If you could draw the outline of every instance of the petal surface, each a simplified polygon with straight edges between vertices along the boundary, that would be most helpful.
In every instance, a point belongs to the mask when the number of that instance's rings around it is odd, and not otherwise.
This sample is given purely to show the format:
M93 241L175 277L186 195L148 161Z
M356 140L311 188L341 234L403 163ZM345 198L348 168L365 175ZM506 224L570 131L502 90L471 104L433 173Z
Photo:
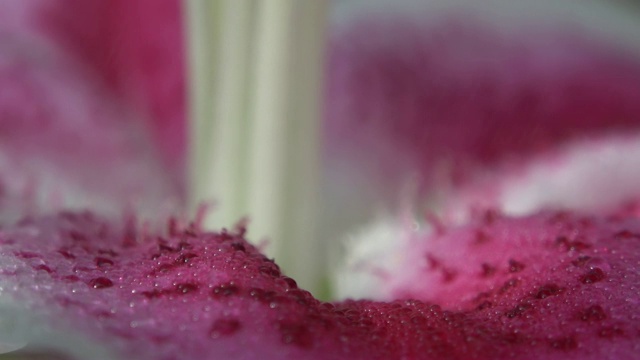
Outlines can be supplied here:
M416 244L414 251L426 259L419 275L412 274L412 284L398 289L400 298L420 298L424 300L396 300L391 302L351 301L331 304L317 301L242 238L242 227L235 232L203 233L171 223L166 235L137 233L132 227L120 229L89 213L64 213L54 217L28 221L2 230L1 244L3 295L12 297L45 319L49 326L73 329L124 358L148 359L283 358L336 359L359 358L480 359L504 358L537 359L633 359L640 345L637 311L638 302L640 223L634 218L601 219L560 213L545 214L519 219L501 218L450 231L423 244Z

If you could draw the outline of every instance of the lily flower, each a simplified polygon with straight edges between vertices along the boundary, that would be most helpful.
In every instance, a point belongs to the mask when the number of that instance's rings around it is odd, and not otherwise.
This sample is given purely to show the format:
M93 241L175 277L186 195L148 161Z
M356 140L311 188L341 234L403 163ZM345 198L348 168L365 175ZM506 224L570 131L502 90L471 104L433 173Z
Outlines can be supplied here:
M640 57L637 18L610 5L544 1L528 6L501 1L474 2L335 2L329 30L322 172L326 211L319 218L323 246L331 252L339 247L334 239L352 233L334 280L337 301L323 302L296 282L331 275L311 265L312 277L294 266L283 272L276 263L296 264L276 255L275 262L249 241L252 222L210 231L201 216L188 222L187 147L192 146L186 119L186 51L183 7L177 0L15 1L1 2L0 107L0 350L10 359L56 358L67 359L499 359L633 359L640 348L640 322L637 315L640 254L636 152L640 126ZM273 205L296 221L296 213ZM391 215L375 220L377 208ZM303 175L295 171L279 177Z

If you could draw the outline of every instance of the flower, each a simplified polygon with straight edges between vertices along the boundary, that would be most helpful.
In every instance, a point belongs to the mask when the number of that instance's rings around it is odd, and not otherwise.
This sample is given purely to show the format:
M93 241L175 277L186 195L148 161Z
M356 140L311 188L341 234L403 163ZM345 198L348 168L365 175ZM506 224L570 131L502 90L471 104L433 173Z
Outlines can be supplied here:
M119 16L118 9L127 3L57 1L53 2L27 1L8 1L3 4L2 40L1 44L2 80L6 90L2 94L2 153L1 166L3 191L3 220L14 220L14 216L43 213L62 207L70 209L89 207L113 216L134 205L141 211L160 216L181 203L180 176L169 176L178 172L182 165L170 160L177 158L175 143L181 141L180 133L174 127L182 128L181 76L180 63L161 53L172 54L171 49L158 48L157 41L169 42L164 34L145 34L131 29L130 43L117 40L123 37L114 31L134 22L137 13L131 8L121 13L134 18ZM151 25L173 8L158 8L145 14ZM163 59L151 62L156 68L132 62L143 57ZM176 134L175 138L168 139L159 132L168 130ZM114 11L113 17L104 19L104 8ZM155 127L154 123L162 121L171 124ZM76 8L77 16L68 13L70 8ZM148 30L144 21L136 25ZM177 100L167 101L170 96L177 96ZM178 3L164 2L176 8ZM172 111L162 110L165 105ZM173 55L180 60L180 53ZM110 53L101 53L108 48Z
M3 226L0 230L0 316L4 352L26 345L23 354L43 348L51 354L95 359L292 358L328 359L357 358L633 358L638 348L637 294L640 226L637 215L635 187L622 179L605 179L608 186L624 183L615 199L596 197L597 211L568 196L555 204L532 190L535 201L515 212L509 206L511 183L546 183L552 191L565 168L588 174L573 162L579 156L625 155L640 119L640 66L615 45L603 53L601 43L550 26L548 32L528 33L538 27L492 27L482 20L470 20L456 12L428 26L410 17L363 16L367 21L339 25L332 44L327 126L329 163L329 195L341 195L340 170L358 163L348 180L377 190L377 199L394 199L406 178L414 172L418 190L410 205L431 203L430 220L406 225L393 219L384 236L396 241L352 264L370 285L362 295L384 299L325 302L315 299L245 239L246 226L212 232L167 214L181 209L181 180L169 175L182 167L182 131L182 113L182 83L177 2L167 0L158 7L144 7L147 2L61 0L57 2L5 2L16 18L6 24L6 50L1 53L7 92L2 104L3 150ZM142 225L128 212L124 222L116 217L130 206L140 218L170 219ZM176 32L159 32L158 19ZM570 179L588 190L596 185ZM65 11L71 5L78 7L78 16ZM147 123L138 123L141 112L149 115ZM151 140L145 136L144 126L153 129ZM376 231L366 234L366 241L381 235Z

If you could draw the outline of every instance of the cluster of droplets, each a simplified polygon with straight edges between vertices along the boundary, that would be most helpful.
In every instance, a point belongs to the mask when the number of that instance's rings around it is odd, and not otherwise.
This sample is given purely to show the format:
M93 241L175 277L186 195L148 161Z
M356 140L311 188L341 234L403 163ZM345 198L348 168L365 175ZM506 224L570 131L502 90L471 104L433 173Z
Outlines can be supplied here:
M135 227L116 228L89 213L62 213L56 217L23 221L20 225L2 231L0 255L14 259L12 266L2 266L2 276L16 285L8 290L34 308L49 309L58 324L71 327L111 345L115 350L140 359L167 359L258 356L256 352L294 358L421 358L517 357L527 353L559 358L571 351L584 357L603 355L592 347L608 340L606 349L622 356L635 349L640 328L632 310L638 297L632 282L638 278L634 262L640 225L631 220L598 221L561 214L541 215L525 219L493 218L459 231L442 231L435 235L457 246L476 252L487 246L504 252L498 257L466 258L466 265L452 263L434 247L424 271L438 274L440 288L431 288L453 298L435 302L426 296L387 303L368 301L320 302L282 273L277 265L244 240L244 227L207 234L194 225L184 226L172 219L164 236L138 232ZM475 284L465 293L459 292L462 284ZM456 276L444 277L443 268Z
M638 278L632 259L637 259L638 225L633 218L618 217L602 218L559 212L516 219L505 217L493 212L491 217L480 216L466 227L454 229L442 228L428 238L416 242L416 250L425 253L425 262L421 275L415 276L413 282L400 284L395 291L398 296L416 298L437 303L461 316L465 316L469 324L482 324L499 335L485 341L515 357L520 353L512 348L529 348L539 352L575 351L578 356L611 356L605 351L587 355L583 352L599 339L608 341L605 347L609 352L613 348L628 356L622 349L636 349L640 328L634 320L633 304L638 295L627 284Z

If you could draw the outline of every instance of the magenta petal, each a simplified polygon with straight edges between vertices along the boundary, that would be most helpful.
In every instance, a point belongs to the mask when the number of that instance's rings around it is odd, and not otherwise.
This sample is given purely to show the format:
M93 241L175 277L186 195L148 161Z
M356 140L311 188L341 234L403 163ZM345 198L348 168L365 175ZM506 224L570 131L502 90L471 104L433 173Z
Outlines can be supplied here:
M460 11L429 17L429 6L423 12L393 16L370 15L367 19L345 26L334 34L329 70L327 130L332 158L345 156L386 183L395 178L405 180L408 175L419 175L423 186L459 185L475 175L478 167L493 166L507 161L516 162L530 155L548 151L567 141L635 131L640 128L640 60L631 56L631 52L601 41L595 35L557 24L541 29L525 25L507 29Z
M66 214L3 230L1 255L13 259L11 270L4 266L2 279L18 285L5 293L34 309L46 308L53 324L74 328L122 354L123 358L150 359L287 358L324 358L327 350L335 351L335 357L358 356L369 353L361 341L354 341L364 335L348 318L346 314L316 300L307 292L297 288L295 281L281 275L279 268L244 240L240 234L226 232L202 234L191 228L183 231L173 230L166 236L145 236L128 231L123 233L90 214Z
M98 211L119 217L124 209L131 207L152 216L167 212L166 204L179 202L175 191L152 148L151 140L134 120L135 116L106 90L84 66L51 47L43 46L38 41L15 35L4 37L0 43L0 83L2 87L0 94L0 223L10 223L27 214L33 215L63 208L74 209L90 207Z
M432 240L440 252L434 250L423 277L440 304L413 300L382 303L363 301L332 304L317 301L243 239L242 232L200 233L192 227L181 231L174 222L165 236L136 233L132 228L120 230L88 213L67 213L2 229L0 251L4 260L1 269L5 296L10 296L31 309L41 309L53 326L70 327L127 358L146 359L288 358L334 359L371 358L474 359L516 358L633 359L639 348L638 302L640 223L636 220L584 218L562 213L536 216L526 219L495 219L492 223L455 231ZM449 269L453 277L441 277L443 269ZM416 297L431 298L423 293L414 293Z
M67 51L97 74L102 82L118 96L120 102L135 109L150 130L158 150L178 185L183 186L184 160L186 142L185 85L185 56L181 1L175 0L56 0L34 4L32 14L34 24L46 37Z

